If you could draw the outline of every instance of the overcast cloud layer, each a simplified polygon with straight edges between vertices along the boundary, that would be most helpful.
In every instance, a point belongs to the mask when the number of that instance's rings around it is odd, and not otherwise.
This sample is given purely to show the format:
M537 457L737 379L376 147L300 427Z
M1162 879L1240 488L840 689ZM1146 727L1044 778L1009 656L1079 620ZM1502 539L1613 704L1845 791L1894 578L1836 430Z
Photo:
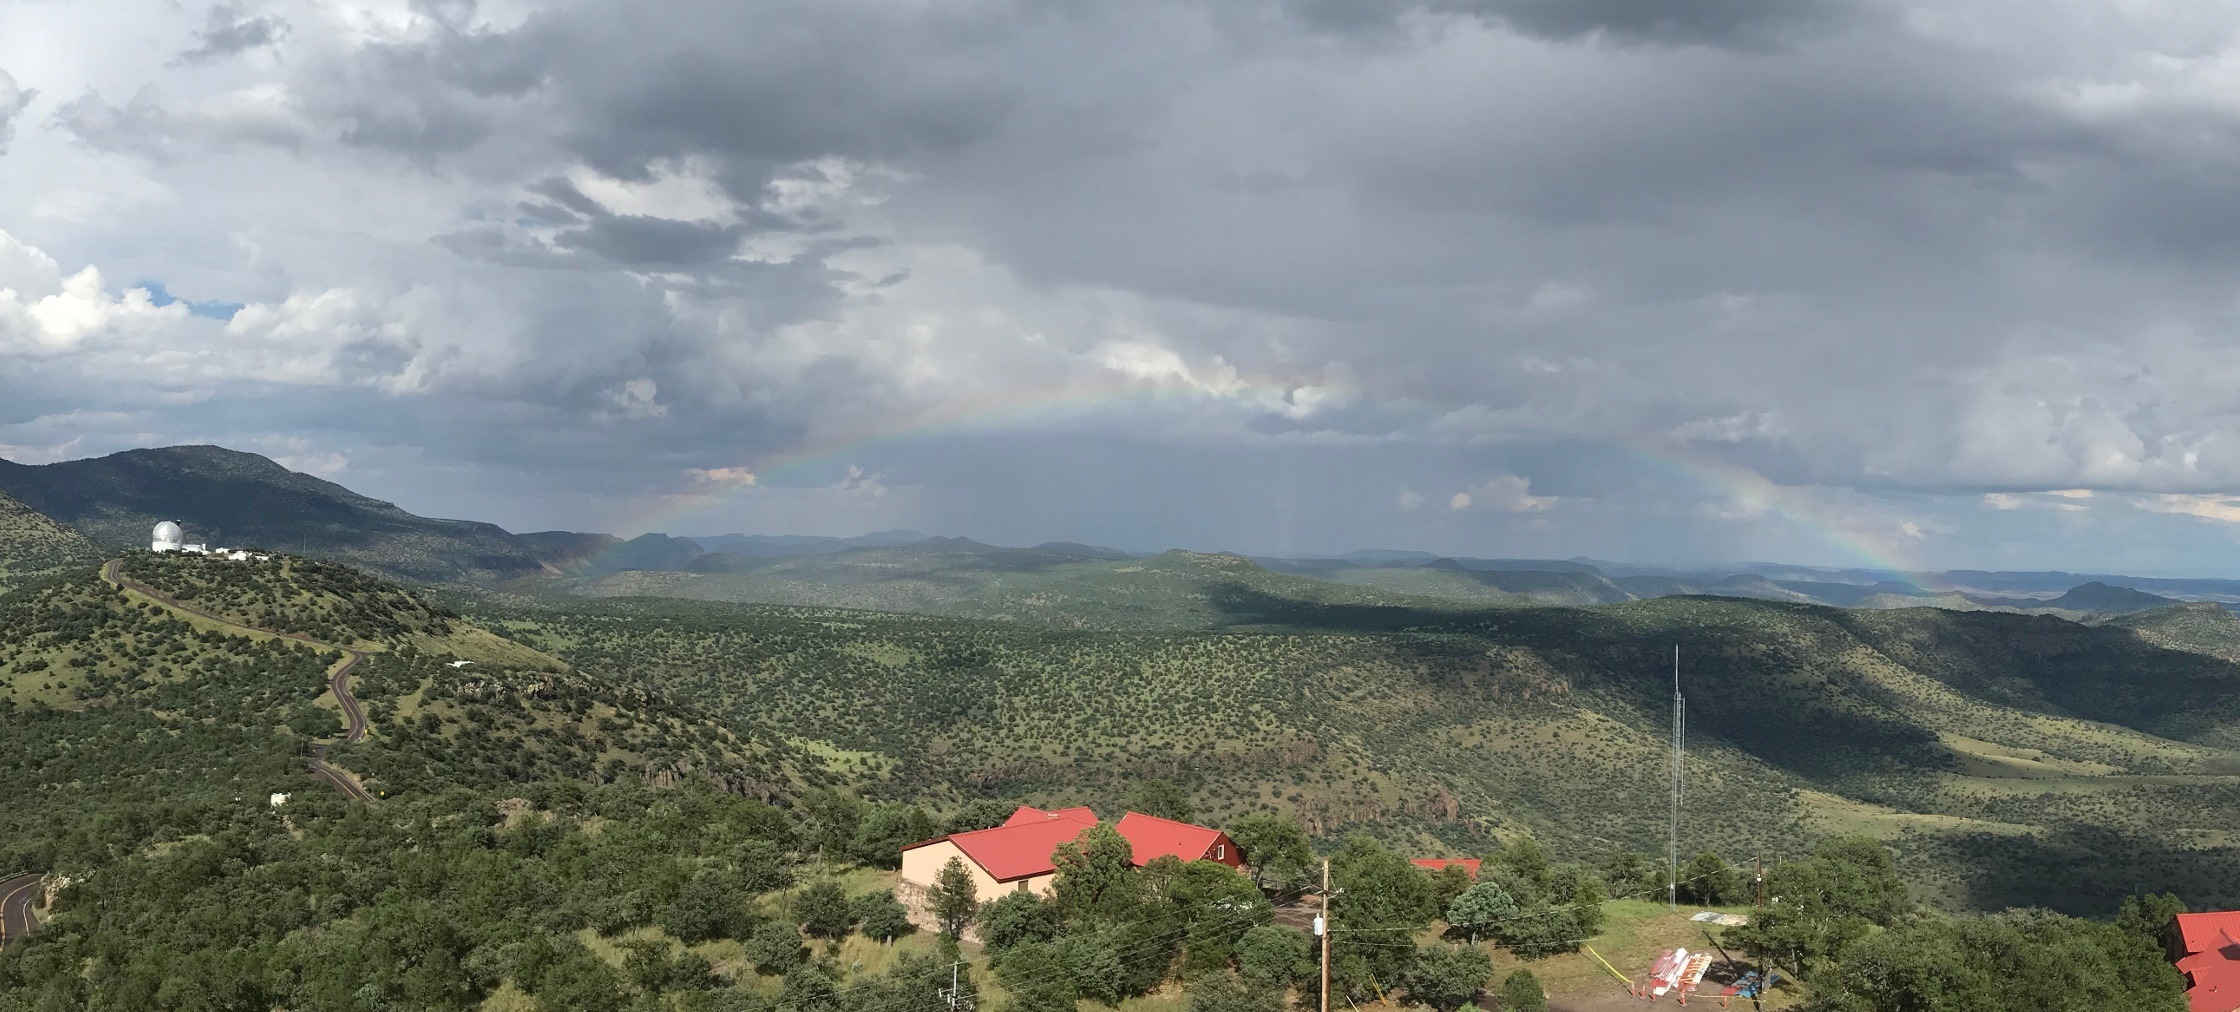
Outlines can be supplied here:
M1469 554L2240 572L2240 4L1966 0L1936 9L1823 0L1429 0L1411 5L1294 0L1113 4L808 0L501 3L16 2L0 10L0 455L31 463L192 440L253 449L427 514L475 516L519 529L825 532L903 525L1018 544L1047 538L1302 553L1391 545Z

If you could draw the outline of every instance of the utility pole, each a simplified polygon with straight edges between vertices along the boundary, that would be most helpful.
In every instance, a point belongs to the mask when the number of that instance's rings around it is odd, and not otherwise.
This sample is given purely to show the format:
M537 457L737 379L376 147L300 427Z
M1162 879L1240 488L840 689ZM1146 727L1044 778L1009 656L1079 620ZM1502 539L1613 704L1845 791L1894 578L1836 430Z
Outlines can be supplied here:
M1320 891L1321 911L1315 922L1315 932L1320 938L1320 1012L1330 1012L1330 954L1329 911L1330 899L1329 876L1329 860L1325 857L1322 868L1322 887Z
M1755 858L1754 863L1755 870L1754 875L1756 906L1762 907L1764 903L1764 880L1762 858Z
M973 1012L974 1002L962 995L959 983L960 962L952 964L952 980L949 988L940 991L939 995L953 1012Z
M1670 838L1668 854L1669 869L1668 904L1673 908L1677 908L1678 860L1678 838L1684 786L1685 721L1685 702L1680 690L1679 645L1675 643L1673 657L1673 713L1670 802Z

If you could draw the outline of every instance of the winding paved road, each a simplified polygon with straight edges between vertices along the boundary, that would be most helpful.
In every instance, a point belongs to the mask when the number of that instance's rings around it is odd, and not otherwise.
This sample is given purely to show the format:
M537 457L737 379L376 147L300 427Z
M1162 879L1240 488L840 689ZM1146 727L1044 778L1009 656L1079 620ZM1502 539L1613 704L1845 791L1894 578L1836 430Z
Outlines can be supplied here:
M110 560L102 569L102 578L113 585L138 593L171 608L221 625L290 640L325 650L340 650L348 659L330 675L329 687L336 697L345 719L346 729L341 743L355 743L363 738L368 726L362 708L349 690L348 675L369 656L364 652L323 642L306 636L253 626L220 616L184 603L151 587L121 577L121 560ZM310 772L330 782L347 797L370 803L375 800L354 778L324 760L330 744L317 744L312 747L307 766Z
M27 873L0 879L0 948L10 944L28 934L35 924L31 911L32 901L38 894L38 886L43 876L37 873Z

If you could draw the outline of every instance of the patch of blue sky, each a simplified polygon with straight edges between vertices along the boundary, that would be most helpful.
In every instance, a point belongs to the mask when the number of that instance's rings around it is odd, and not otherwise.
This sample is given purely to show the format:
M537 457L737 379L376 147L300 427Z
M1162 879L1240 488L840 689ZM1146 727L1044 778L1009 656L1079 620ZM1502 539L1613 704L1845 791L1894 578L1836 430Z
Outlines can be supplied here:
M173 295L162 282L151 279L138 281L133 287L147 289L154 305L161 307L177 302L186 306L190 315L223 321L231 319L246 304L236 302L216 301L197 301L180 299Z

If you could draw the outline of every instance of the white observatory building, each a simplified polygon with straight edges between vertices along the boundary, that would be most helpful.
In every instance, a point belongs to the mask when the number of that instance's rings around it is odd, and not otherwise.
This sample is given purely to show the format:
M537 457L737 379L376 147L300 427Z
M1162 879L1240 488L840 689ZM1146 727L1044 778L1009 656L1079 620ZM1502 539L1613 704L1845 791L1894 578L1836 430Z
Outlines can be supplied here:
M271 556L243 551L230 551L224 548L213 549L204 544L184 544L184 531L180 524L167 520L156 525L152 533L151 550L156 553L179 553L200 555L221 556L233 561L267 561Z

